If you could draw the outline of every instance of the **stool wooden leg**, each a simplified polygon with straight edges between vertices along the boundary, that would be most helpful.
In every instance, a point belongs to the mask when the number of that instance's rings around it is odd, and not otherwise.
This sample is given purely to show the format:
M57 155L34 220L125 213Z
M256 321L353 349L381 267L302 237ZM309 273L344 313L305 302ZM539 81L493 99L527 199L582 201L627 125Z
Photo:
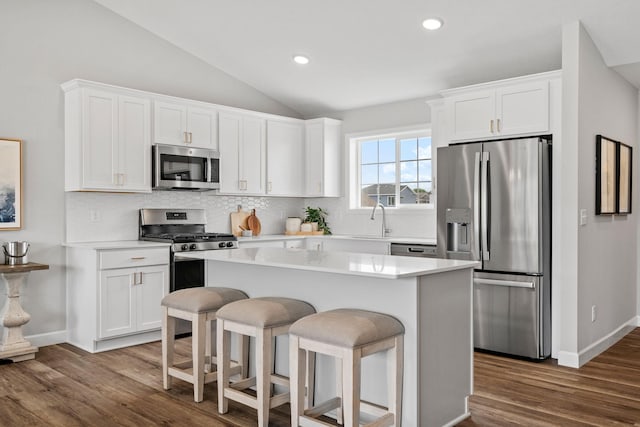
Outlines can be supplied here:
M404 340L402 335L395 338L395 347L389 350L388 363L388 375L389 393L388 397L389 407L389 412L393 413L395 421L394 423L395 427L401 427L402 421L402 407L403 385L403 365L404 355L403 342Z
M239 360L238 361L241 365L241 378L248 378L249 368L249 359L250 337L246 335L240 335L238 338L238 356Z
M224 330L224 320L217 319L217 333L216 337L217 341L217 372L218 394L218 409L219 413L224 414L228 412L228 400L224 395L225 389L229 387L230 355L230 332Z
M315 388L315 367L316 353L312 351L306 351L305 355L306 357L306 393L304 401L304 408L307 409L313 406L314 402Z
M204 373L205 359L204 361L206 334L206 314L196 314L192 320L192 357L193 363L192 367L193 373L194 395L194 402L200 402L203 400L204 378Z
M305 377L305 361L307 352L299 348L299 338L295 336L290 336L289 344L290 382L290 403L291 425L295 427L300 426L299 417L304 413L304 409L308 407L305 401L304 395Z
M343 379L343 394L342 399L344 411L344 427L359 427L359 421L360 398L361 364L361 353L359 349L348 349L344 351L342 361Z
M205 368L204 370L206 373L215 371L213 367L216 353L214 348L215 344L215 340L212 334L215 334L215 320L211 321L206 321L205 328Z
M272 330L269 328L257 328L256 335L256 372L258 423L258 427L268 427L270 404L270 392L272 365Z
M336 419L339 424L343 425L344 402L343 395L344 397L343 386L343 374L342 359L334 358L335 372L336 395L341 398L341 404L336 410Z
M162 361L163 383L163 387L166 391L171 388L171 376L168 375L168 369L173 366L174 362L175 331L175 318L168 316L168 307L162 306Z

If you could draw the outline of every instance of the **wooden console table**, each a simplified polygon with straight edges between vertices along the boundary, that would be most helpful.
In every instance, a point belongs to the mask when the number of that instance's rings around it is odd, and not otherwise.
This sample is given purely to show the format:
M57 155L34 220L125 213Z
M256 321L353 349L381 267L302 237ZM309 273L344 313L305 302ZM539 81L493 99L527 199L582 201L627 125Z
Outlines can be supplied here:
M27 340L23 337L22 326L29 321L31 317L22 307L20 303L20 294L21 288L27 277L30 272L36 270L44 270L49 269L49 265L34 263L28 263L20 265L0 265L0 276L2 280L6 285L7 293L7 298L5 304L0 313L0 324L4 327L0 347L0 359L7 359L17 362L27 360L34 359L38 348L34 346Z

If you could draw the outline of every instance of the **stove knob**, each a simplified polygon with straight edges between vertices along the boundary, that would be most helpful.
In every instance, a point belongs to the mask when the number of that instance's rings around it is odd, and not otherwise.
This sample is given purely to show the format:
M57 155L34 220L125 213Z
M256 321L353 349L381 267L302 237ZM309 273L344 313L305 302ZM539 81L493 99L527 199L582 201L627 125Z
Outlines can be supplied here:
M195 250L197 249L197 245L194 243L195 244L191 244L190 247L191 250Z
M188 246L187 244L183 244L182 246L181 244L181 250L184 251L188 250Z
M225 248L225 242L221 242L218 244L219 248Z
M226 245L226 247L233 247L234 245L234 243L232 242L227 242Z

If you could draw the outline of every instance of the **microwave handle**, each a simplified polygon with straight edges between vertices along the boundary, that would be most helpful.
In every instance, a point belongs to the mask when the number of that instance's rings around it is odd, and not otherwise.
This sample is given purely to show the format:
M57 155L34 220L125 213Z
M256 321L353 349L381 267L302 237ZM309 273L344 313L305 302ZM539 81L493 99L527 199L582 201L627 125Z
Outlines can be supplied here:
M206 182L210 182L209 183L213 182L212 171L212 165L213 159L209 157L207 159L207 169L206 176L207 174L206 181Z

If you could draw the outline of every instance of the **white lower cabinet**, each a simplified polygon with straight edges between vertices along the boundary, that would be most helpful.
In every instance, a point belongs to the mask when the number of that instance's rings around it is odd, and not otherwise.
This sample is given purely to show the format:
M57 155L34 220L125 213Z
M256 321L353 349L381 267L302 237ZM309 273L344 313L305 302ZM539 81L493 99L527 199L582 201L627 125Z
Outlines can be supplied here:
M161 327L161 315L160 302L166 293L165 284L168 278L167 266L149 266L151 267L128 268L100 271L100 296L99 301L100 311L99 338L107 338L115 336L157 329Z
M67 315L68 342L90 352L102 351L160 339L161 317L161 300L169 291L169 247L101 249L86 247L67 247Z
M350 252L374 254L386 255L390 253L390 246L389 242L375 239L360 239L328 238L320 239L308 238L306 241L306 249L323 251L342 252Z

